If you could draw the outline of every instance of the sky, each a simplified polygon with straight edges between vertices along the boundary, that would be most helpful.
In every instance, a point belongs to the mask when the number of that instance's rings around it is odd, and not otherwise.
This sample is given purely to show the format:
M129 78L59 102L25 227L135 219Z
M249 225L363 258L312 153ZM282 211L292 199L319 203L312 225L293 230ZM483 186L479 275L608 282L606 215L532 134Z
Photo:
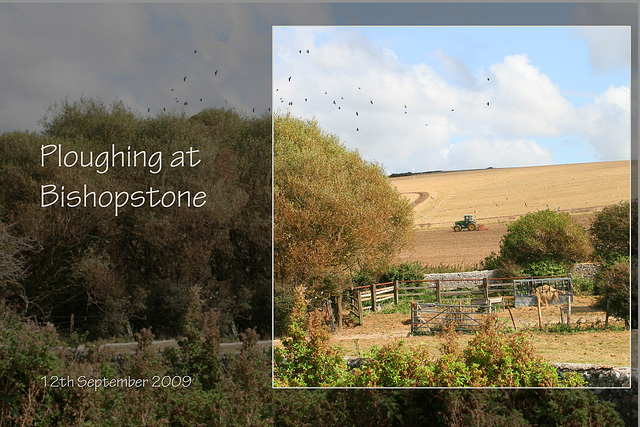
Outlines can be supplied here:
M291 113L316 117L328 131L337 134L348 146L359 149L366 158L382 162L389 171L478 167L607 160L629 157L628 135L628 97L623 91L630 88L628 57L628 30L597 33L603 29L565 28L577 25L637 25L637 5L567 4L345 3L126 3L8 3L0 2L0 132L19 130L39 132L48 107L67 98L71 103L81 97L99 99L108 104L118 99L145 118L172 111L190 116L210 107L231 108L248 116L257 116L281 107L278 90L299 89L286 95L292 99L308 92L307 110L295 101ZM345 109L361 108L354 97L366 89L364 104L374 99L376 109L364 110L360 121L369 123L354 133L353 122L332 113L333 104L321 103L314 91L337 91L344 85ZM536 41L523 33L538 25L563 27L544 30ZM496 27L507 25L520 33L504 39ZM530 101L536 90L542 90L542 107ZM435 32L415 38L416 25ZM361 92L352 93L356 78L364 77ZM521 85L517 76L531 75L533 84ZM314 47L306 57L296 52L304 46Z
M285 26L273 28L273 99L275 111L288 112L299 117L315 119L325 131L337 135L348 148L357 149L367 160L380 162L388 173L579 163L630 159L631 115L631 29L627 26Z

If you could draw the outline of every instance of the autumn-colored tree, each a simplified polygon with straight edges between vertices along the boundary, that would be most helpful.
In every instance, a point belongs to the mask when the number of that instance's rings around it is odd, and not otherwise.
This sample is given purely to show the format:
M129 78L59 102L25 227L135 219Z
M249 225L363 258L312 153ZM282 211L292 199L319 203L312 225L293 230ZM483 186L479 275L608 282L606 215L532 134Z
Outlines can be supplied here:
M364 161L357 151L348 150L336 136L324 132L316 121L299 119L289 115L277 114L274 118L274 272L276 289L290 290L303 283L311 296L316 292L339 290L346 285L346 277L363 269L378 270L389 262L396 251L406 245L412 229L412 212L409 203L390 183L380 164Z

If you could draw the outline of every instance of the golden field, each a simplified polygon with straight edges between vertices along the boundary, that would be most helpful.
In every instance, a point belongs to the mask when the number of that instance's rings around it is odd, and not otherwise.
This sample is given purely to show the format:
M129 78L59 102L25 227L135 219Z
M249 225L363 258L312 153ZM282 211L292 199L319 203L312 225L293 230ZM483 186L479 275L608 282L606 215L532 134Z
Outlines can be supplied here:
M637 176L637 162L632 166L630 161L618 161L564 165L443 172L391 178L391 183L414 203L414 220L416 229L414 247L400 253L399 258L403 261L413 260L430 265L472 265L480 262L493 251L498 252L501 238L506 232L506 225L529 212L548 209L571 213L581 224L588 228L594 213L606 206L630 200L630 179L632 175ZM451 228L456 220L461 220L465 214L472 214L479 224L485 225L488 229L484 231L463 231L456 234Z
M617 161L563 165L442 172L392 178L391 183L414 202L419 198L419 193L428 193L428 197L414 207L416 226L421 229L449 227L466 214L473 214L478 221L487 224L507 221L537 210L547 209L565 211L574 214L592 213L608 205L630 200L631 161ZM633 173L637 176L637 163Z

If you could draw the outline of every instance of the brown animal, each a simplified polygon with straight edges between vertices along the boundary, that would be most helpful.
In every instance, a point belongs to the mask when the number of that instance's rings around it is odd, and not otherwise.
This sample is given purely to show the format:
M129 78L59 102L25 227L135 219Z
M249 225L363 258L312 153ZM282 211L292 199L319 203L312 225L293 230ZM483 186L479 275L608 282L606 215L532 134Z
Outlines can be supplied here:
M543 285L535 289L534 294L539 300L541 305L546 305L553 301L559 301L559 294L558 290L551 286L547 285Z

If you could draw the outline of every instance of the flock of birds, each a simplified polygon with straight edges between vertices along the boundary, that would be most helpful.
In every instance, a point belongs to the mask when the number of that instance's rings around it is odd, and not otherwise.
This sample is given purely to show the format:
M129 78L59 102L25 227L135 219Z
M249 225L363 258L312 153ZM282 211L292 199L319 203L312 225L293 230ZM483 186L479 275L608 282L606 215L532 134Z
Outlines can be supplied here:
M344 95L340 95L339 98L328 97L329 102L338 110L345 111L347 108L343 109L344 104L341 102L345 100ZM375 105L374 100L369 98L368 104L363 105L361 109L354 109L352 113L354 113L354 117L360 118L363 112ZM279 96L278 100L280 104L285 104L292 107L295 101L289 100L285 100L284 96ZM310 49L298 49L298 54L302 55L303 53L310 54ZM409 115L409 110L406 104L403 104L404 109L402 111L405 115ZM287 79L289 84L295 76L289 75ZM360 124L358 123L355 128L356 132L360 132ZM323 96L328 96L330 91L324 90ZM308 96L304 98L304 102L309 102L309 98ZM490 107L490 101L486 101L486 106ZM362 86L358 86L358 91L362 90ZM275 91L280 92L280 88L276 88ZM455 108L451 108L451 112L455 112ZM487 77L487 81L489 82L491 78ZM425 127L429 125L429 123L425 123ZM367 99L365 96L363 99Z
M174 104L179 104L181 103L184 108L189 105L189 100L180 99L176 96L173 97ZM178 91L175 90L184 88L179 86L175 86L170 88L170 92L171 92L175 95ZM213 72L213 78L217 77L220 69L215 69ZM186 75L182 77L182 85L186 84L188 76ZM201 96L200 98L196 98L196 103L199 99L200 104L204 102L204 100ZM151 113L152 109L151 107L147 107L147 113ZM164 106L166 107L162 107L162 112L166 112L168 107ZM193 52L194 55L198 55L198 51L196 48ZM256 108L252 106L252 113L256 113ZM229 102L223 98L224 104ZM270 113L271 109L269 106L268 110Z

